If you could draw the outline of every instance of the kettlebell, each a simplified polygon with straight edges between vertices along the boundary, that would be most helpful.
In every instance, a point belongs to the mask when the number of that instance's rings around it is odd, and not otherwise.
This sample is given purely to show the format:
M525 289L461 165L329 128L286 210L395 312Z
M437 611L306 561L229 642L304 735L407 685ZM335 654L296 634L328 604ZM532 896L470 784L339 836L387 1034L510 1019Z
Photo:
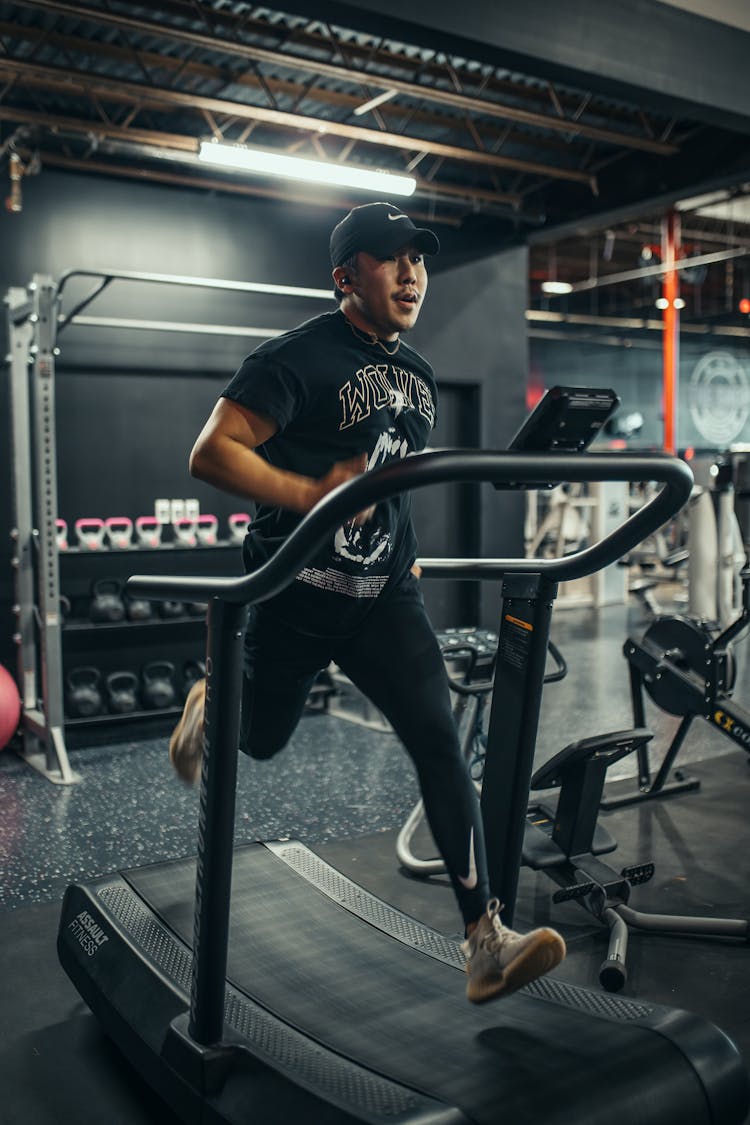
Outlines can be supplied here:
M120 593L122 584L115 578L103 578L94 582L92 586L93 599L89 609L89 616L94 623L113 623L122 621L125 616L125 606Z
M188 615L194 617L205 617L208 610L208 602L189 602L185 604L185 609Z
M150 601L140 598L127 596L125 599L125 606L128 619L134 621L142 621L151 619L152 615L152 607Z
M158 603L159 612L161 616L168 619L183 616L185 611L183 603L175 600L166 600Z
M136 711L138 704L138 689L139 683L138 676L130 670L111 672L106 678L107 706L110 712L116 714L124 714Z
M168 661L157 660L150 663L142 668L142 697L145 707L152 709L164 709L173 705L176 700L176 691L174 685L174 665Z
M71 670L67 676L66 685L66 709L69 716L74 717L86 718L100 714L104 706L100 688L101 674L97 667L88 666L83 666Z
M204 660L191 659L185 662L183 666L183 682L182 686L183 696L186 699L194 683L206 677L206 665Z

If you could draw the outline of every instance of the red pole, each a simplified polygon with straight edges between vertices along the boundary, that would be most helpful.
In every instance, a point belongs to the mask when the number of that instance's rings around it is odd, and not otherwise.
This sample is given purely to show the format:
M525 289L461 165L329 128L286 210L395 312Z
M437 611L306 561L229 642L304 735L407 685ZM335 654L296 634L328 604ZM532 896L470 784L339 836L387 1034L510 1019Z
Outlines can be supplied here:
M666 268L662 282L662 298L666 303L663 309L663 391L664 413L664 452L675 455L677 448L677 406L679 347L679 311L675 303L679 295L679 273L673 267L679 253L680 239L680 219L677 211L671 210L662 220L662 262Z

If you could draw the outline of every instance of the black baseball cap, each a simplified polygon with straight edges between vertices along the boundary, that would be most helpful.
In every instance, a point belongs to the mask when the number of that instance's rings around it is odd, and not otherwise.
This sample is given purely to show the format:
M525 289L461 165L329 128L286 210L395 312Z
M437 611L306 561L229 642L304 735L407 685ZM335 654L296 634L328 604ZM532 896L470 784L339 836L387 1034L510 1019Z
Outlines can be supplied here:
M393 204L385 202L375 202L353 208L334 228L330 237L330 251L331 263L334 268L342 264L360 250L376 255L392 253L409 243L425 253L435 254L439 252L440 246L437 236L429 229L416 227L410 217Z

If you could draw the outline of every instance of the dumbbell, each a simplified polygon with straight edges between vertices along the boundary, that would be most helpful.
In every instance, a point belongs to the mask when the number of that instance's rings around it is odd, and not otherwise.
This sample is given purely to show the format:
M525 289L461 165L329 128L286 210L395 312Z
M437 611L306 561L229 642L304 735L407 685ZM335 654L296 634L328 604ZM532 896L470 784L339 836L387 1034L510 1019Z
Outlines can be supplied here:
M94 582L92 586L93 599L89 608L89 615L91 620L96 623L113 623L122 621L125 616L125 606L121 596L121 583L115 578L103 578Z
M66 679L66 690L65 694L66 710L70 717L88 718L99 714L103 708L103 700L100 686L101 680L101 674L98 668L91 666L83 666L71 670Z
M143 667L141 673L142 688L141 694L144 705L150 709L165 709L171 707L177 699L174 683L175 666L171 662L164 660L156 660Z
M132 542L133 528L133 521L128 517L108 517L105 521L105 531L111 547L118 549L126 549L130 548Z
M128 670L111 672L106 678L105 683L107 695L107 707L110 712L116 714L123 714L130 713L136 710L138 705L138 694L139 680L136 674Z
M93 518L80 518L75 521L75 531L80 547L89 550L98 550L103 549L106 529L103 519Z

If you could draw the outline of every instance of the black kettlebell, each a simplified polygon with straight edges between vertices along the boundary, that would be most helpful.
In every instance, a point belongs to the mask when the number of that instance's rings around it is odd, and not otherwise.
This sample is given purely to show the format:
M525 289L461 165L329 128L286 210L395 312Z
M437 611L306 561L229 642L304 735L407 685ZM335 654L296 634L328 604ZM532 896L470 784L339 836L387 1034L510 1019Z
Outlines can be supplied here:
M204 617L208 610L208 602L190 602L185 605L186 612L189 616L196 617Z
M103 701L100 687L101 679L101 673L96 667L88 666L83 666L70 670L66 680L66 711L70 717L88 718L99 714L103 708Z
M154 661L143 667L141 674L142 680L142 697L145 707L152 709L163 709L171 707L176 702L176 692L174 684L174 666L170 661Z
M183 697L186 699L193 685L199 680L205 678L206 674L206 665L204 660L191 659L185 662L183 669L183 681L182 685Z
M128 619L134 621L142 621L151 619L152 615L152 607L150 602L146 599L129 596L125 598L125 606Z
M93 599L89 609L89 615L91 620L96 623L115 623L123 620L125 616L125 606L121 596L121 583L115 578L103 578L94 582L92 586Z
M138 676L130 670L111 672L106 678L107 706L110 712L116 714L126 714L135 711L138 705L138 691L139 683Z
M158 603L159 612L161 616L168 619L183 616L185 612L184 603L173 600L166 600Z

